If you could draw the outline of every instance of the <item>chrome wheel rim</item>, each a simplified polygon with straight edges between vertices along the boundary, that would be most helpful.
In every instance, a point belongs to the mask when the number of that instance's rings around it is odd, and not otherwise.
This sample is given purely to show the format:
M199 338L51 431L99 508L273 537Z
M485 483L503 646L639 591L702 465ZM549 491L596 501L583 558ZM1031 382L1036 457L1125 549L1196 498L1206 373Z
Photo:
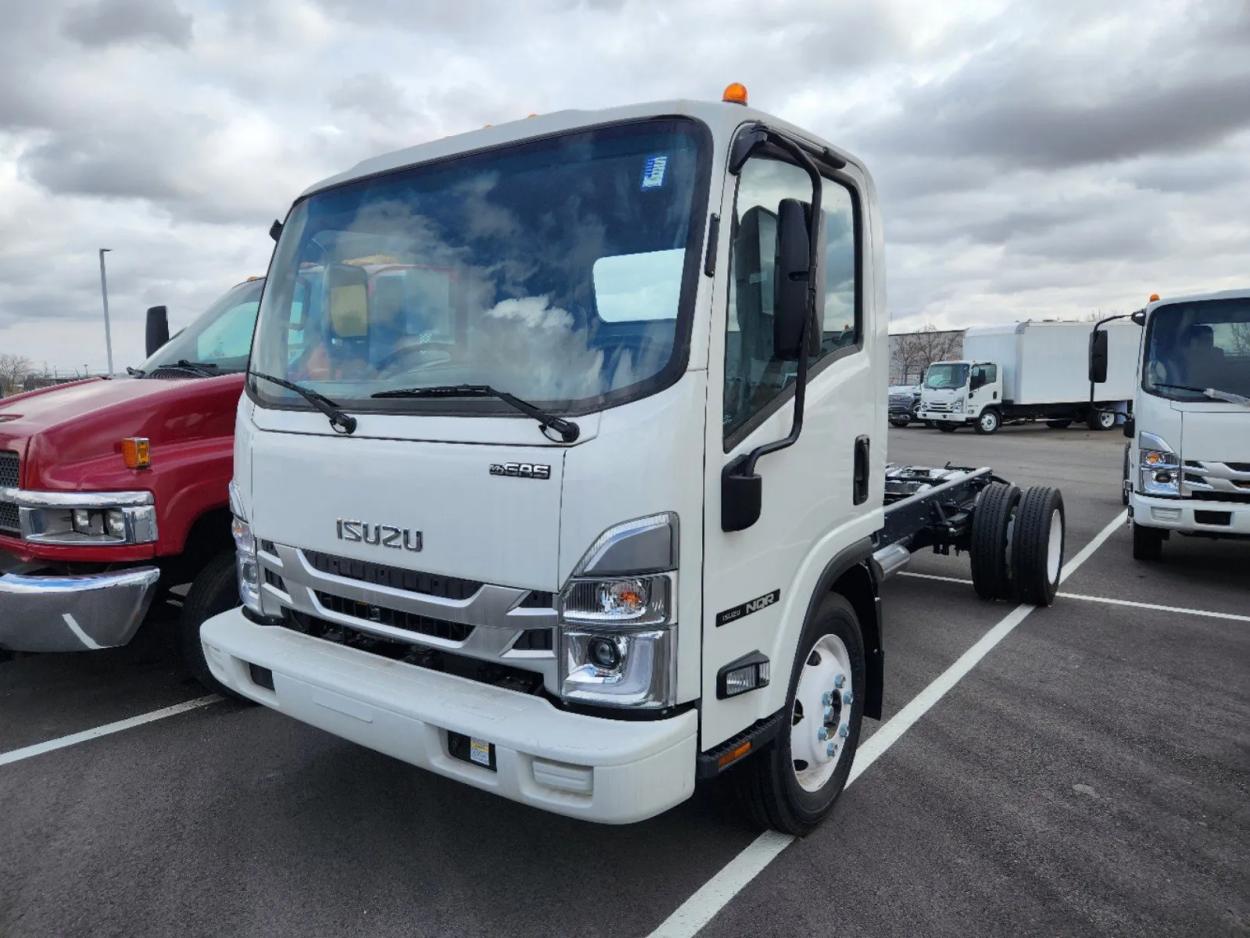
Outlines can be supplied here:
M1057 584L1059 579L1062 556L1063 536L1062 514L1057 509L1052 511L1047 551L1047 574L1050 583Z
M850 716L855 693L849 654L843 641L837 635L825 634L814 643L801 666L792 714L791 747L792 770L800 787L809 792L819 791L830 779L844 757L848 741Z
M982 430L991 431L996 425L996 418L992 412L985 412L980 418Z

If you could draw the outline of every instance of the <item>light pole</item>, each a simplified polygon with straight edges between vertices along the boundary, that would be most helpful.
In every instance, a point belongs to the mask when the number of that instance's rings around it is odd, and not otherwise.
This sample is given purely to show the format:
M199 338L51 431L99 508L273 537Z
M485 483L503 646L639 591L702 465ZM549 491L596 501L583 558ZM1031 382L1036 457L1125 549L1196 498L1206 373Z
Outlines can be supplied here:
M112 249L100 248L99 253L100 275L105 329L108 373L110 377L113 373L113 359L111 343L111 333L109 315L107 285L104 254Z

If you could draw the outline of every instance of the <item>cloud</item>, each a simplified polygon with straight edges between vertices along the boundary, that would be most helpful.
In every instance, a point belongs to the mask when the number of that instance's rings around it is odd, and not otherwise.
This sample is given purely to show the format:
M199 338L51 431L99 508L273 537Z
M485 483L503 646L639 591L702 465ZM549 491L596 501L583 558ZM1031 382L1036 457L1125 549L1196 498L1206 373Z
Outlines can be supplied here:
M192 17L179 11L169 0L94 0L71 7L66 12L61 25L64 33L84 46L90 48L145 41L163 43L182 48L189 46L192 38Z

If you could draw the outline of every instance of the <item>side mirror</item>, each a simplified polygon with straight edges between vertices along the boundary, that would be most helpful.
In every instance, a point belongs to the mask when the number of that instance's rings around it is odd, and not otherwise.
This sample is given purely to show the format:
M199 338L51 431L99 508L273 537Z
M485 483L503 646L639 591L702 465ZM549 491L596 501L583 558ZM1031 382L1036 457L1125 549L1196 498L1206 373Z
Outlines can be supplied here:
M1140 326L1144 326L1146 321L1146 313L1143 308L1132 313L1130 319L1136 324Z
M146 355L149 357L169 341L170 337L167 312L167 307L163 305L148 308L146 315L145 343Z
M752 526L760 517L762 506L762 477L753 471L752 462L746 454L735 459L725 466L722 473L721 504L721 525L723 531L728 532L744 530Z
M1108 335L1105 331L1097 329L1091 333L1089 345L1089 380L1095 384L1105 382L1107 378L1108 358Z
M284 226L281 222L275 219L272 224L269 230L269 235L273 241L277 242L279 239Z
M809 308L809 278L813 272L809 270L811 247L808 226L808 207L796 199L783 199L778 208L774 290L773 352L776 360L797 361L800 357L805 321L812 312ZM810 354L812 335L815 329L808 329Z

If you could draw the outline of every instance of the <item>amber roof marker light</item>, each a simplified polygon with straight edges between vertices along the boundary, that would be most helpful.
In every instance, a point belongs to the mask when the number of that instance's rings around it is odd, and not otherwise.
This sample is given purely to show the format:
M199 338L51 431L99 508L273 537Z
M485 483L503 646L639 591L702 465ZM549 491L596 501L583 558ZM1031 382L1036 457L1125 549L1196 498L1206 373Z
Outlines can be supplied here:
M1149 302L1156 302L1160 300L1160 296L1156 293L1152 293L1149 298Z
M733 82L726 86L723 93L722 100L723 102L739 104L745 106L748 102L748 94L746 86L738 82Z

